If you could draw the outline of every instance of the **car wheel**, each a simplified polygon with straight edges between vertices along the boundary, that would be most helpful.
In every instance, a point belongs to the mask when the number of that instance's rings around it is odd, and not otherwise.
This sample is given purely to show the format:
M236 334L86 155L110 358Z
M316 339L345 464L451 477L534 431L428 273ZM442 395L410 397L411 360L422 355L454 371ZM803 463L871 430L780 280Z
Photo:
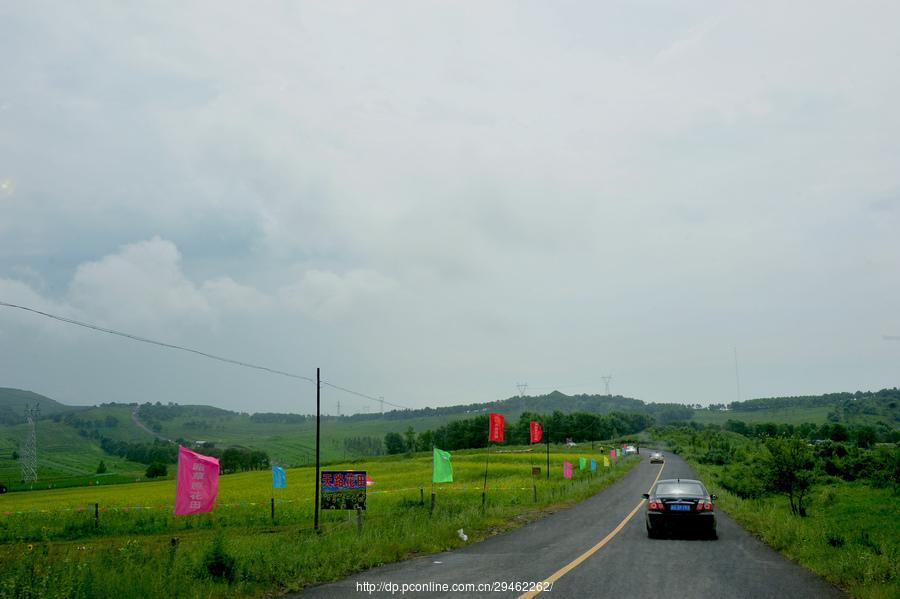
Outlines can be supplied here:
M655 530L653 529L648 525L646 526L647 534L648 538L653 539L655 539L659 537L659 536Z
M716 528L715 529L714 527L709 530L707 534L707 538L710 540L717 540L718 536Z

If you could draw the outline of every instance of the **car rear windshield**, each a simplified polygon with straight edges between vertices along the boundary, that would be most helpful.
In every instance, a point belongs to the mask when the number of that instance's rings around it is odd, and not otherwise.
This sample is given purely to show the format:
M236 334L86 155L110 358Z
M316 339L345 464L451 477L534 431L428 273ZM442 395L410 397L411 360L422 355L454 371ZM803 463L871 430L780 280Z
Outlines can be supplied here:
M704 488L698 483L661 483L657 486L656 495L661 496L705 496Z

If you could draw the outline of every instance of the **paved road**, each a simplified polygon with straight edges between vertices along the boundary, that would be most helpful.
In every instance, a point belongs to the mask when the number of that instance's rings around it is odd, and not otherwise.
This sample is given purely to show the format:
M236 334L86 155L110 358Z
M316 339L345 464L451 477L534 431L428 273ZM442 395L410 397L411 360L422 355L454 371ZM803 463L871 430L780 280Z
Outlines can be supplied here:
M558 578L550 591L537 595L542 599L558 599L574 597L620 598L683 597L764 599L772 597L823 599L847 596L809 571L789 561L745 532L730 518L718 512L719 540L675 539L648 540L645 529L643 505L607 543ZM661 469L645 459L624 478L584 502L515 531L452 551L375 568L335 583L310 588L296 597L401 597L400 592L359 592L357 583L489 583L501 581L542 581L560 572L613 532L641 501L641 494L647 492ZM406 592L406 597L518 597L523 593L507 592ZM688 465L676 456L667 456L662 478L695 478Z

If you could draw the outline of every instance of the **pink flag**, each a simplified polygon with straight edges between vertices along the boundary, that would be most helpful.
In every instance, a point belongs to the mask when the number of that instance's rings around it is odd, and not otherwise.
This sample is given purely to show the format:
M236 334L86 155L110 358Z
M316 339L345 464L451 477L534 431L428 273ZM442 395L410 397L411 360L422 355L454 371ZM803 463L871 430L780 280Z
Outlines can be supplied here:
M564 479L571 479L573 472L573 464L565 460L563 464L564 474Z
M611 449L610 452L610 458L614 460L617 456L617 453L615 449Z
M183 515L195 513L212 511L216 500L219 471L219 463L218 459L196 453L180 446L176 488L175 515Z

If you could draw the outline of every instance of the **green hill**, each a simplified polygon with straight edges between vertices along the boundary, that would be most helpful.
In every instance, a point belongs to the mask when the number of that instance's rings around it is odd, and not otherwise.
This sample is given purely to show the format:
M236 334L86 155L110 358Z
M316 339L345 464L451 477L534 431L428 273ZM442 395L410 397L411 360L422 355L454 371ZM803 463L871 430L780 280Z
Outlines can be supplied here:
M870 392L848 392L809 396L762 398L716 405L695 411L693 419L698 422L712 424L725 424L729 419L749 423L762 423L766 422L796 424L807 423L822 424L826 422L860 426L879 425L894 428L900 427L900 389L893 388Z
M0 387L0 425L13 425L25 422L25 412L26 408L37 406L39 408L41 417L83 409L78 406L67 406L45 396L29 391L11 388Z
M14 486L21 474L16 455L27 436L24 414L25 405L40 405L41 416L37 423L39 480L43 484L63 484L67 479L85 485L103 459L111 477L134 479L142 476L147 464L168 441L189 442L220 451L230 447L265 451L273 462L289 465L311 464L315 455L315 415L280 413L243 413L202 405L108 403L90 407L68 406L29 391L1 388L0 397L0 451L0 483ZM322 417L322 460L327 461L358 459L381 451L386 433L406 433L411 427L416 434L435 430L452 422L491 412L501 412L511 424L525 412L543 414L583 412L606 415L612 412L651 415L658 424L690 420L724 426L728 420L740 420L749 424L769 422L790 424L839 422L851 426L873 425L880 431L900 429L900 389L887 389L876 392L838 393L819 396L756 399L697 410L680 404L657 404L620 396L592 395L566 395L557 391L545 395L514 397L496 401L444 407Z

